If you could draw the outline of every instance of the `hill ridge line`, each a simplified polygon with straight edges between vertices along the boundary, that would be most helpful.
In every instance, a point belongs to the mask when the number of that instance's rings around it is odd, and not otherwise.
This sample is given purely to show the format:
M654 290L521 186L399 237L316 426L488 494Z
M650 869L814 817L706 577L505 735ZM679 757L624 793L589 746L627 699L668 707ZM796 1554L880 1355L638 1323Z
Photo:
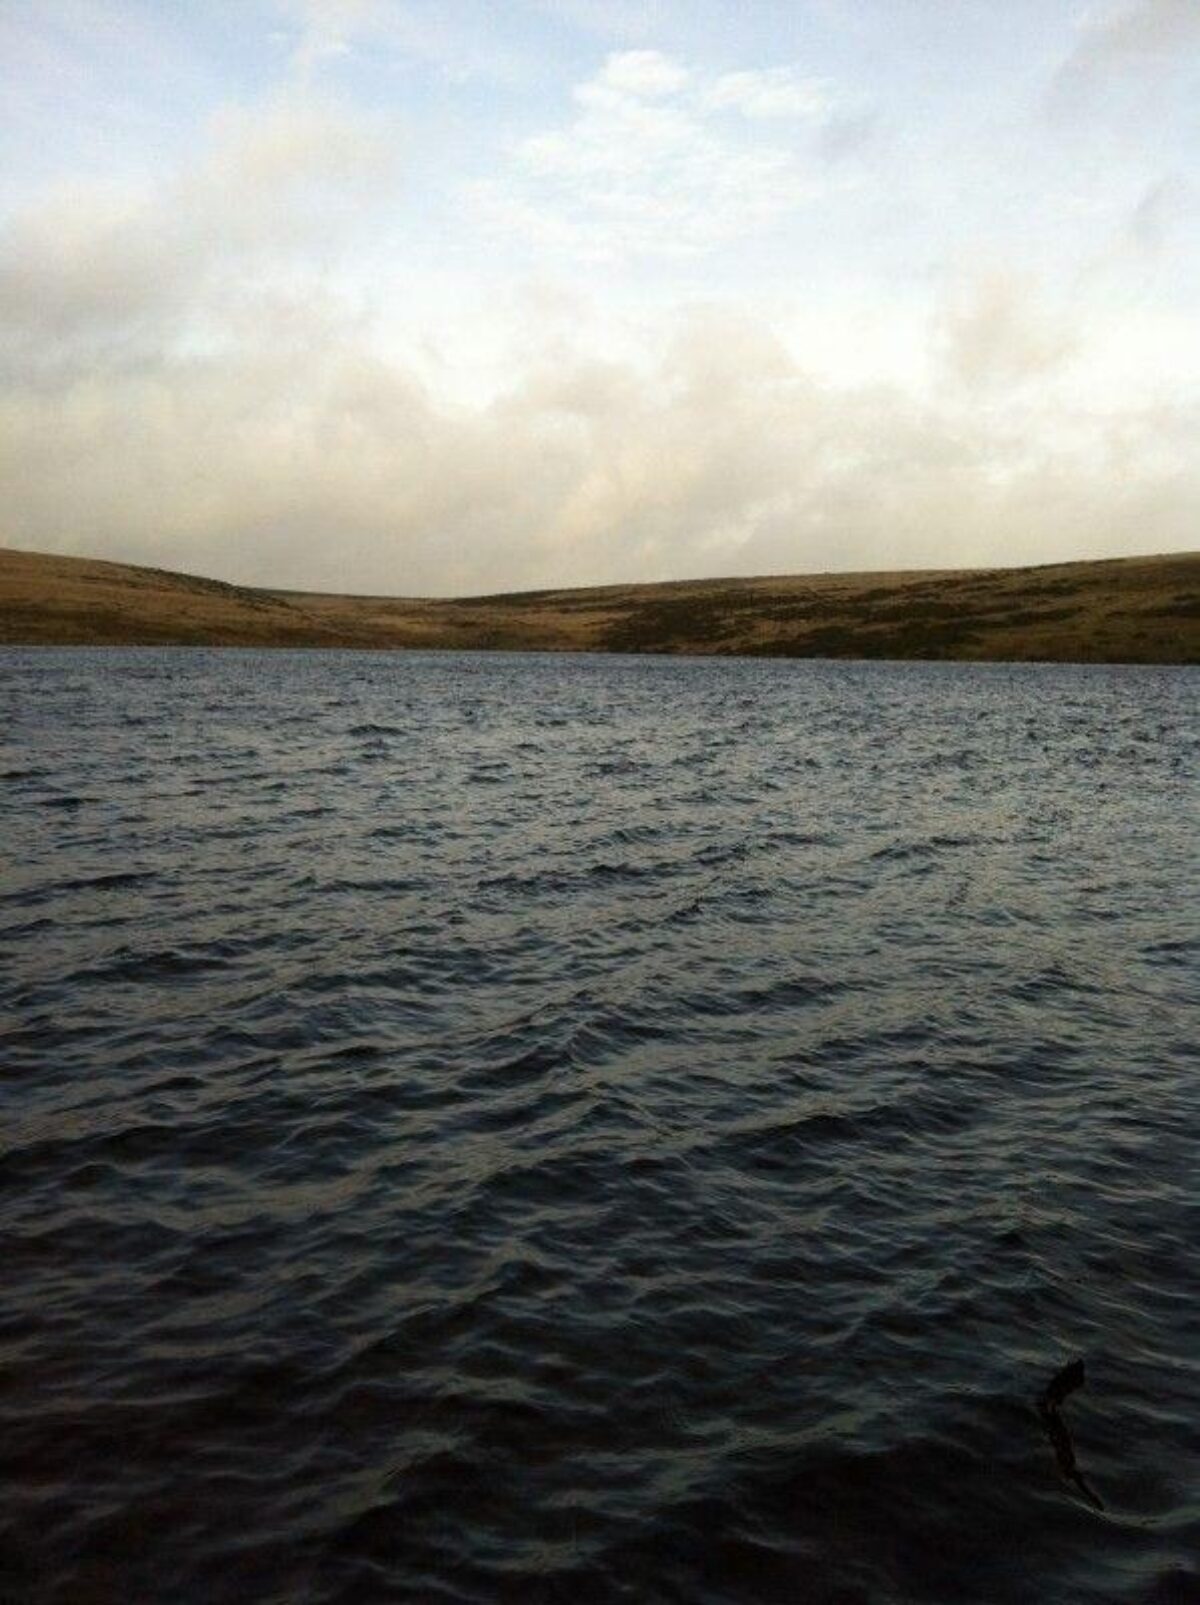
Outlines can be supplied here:
M155 567L0 547L0 645L162 645L645 653L927 660L1200 663L1200 552L1046 563L1013 568L885 570L694 579L502 592L451 598L335 594L239 584Z

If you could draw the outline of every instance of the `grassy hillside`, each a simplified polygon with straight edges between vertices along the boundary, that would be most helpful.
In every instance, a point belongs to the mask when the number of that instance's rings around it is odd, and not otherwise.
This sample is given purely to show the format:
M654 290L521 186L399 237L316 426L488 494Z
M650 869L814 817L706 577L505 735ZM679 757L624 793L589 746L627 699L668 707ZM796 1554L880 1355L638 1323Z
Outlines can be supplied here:
M193 644L274 647L451 648L745 654L789 656L1200 663L1200 554L1073 563L1032 568L736 579L532 592L444 601L341 596L251 589L154 569L0 548L0 644Z

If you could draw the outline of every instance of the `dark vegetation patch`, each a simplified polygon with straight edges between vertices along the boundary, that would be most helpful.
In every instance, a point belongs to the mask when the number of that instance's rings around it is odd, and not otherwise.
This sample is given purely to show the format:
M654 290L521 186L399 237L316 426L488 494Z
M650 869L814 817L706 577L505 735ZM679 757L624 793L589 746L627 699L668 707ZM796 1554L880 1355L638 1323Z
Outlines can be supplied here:
M816 657L882 659L905 658L935 658L947 655L954 649L968 646L974 641L974 631L968 622L917 624L891 629L869 629L851 624L822 626L799 635L773 640L755 649L763 655L775 657Z
M718 644L734 634L734 627L726 616L727 607L709 600L683 597L640 605L624 618L609 627L601 641L608 650L628 652L667 651L694 644Z
M260 591L217 580L155 568L147 568L139 571L165 582L169 588L180 589L197 594L215 595L227 599L235 598L242 602L260 606L289 606L281 598ZM103 576L103 582L108 582L108 576ZM270 602L263 600L270 595Z
M893 600L895 596L895 589L891 587L874 587L855 593L856 600L861 603L869 603L879 600Z
M1053 596L1077 593L1084 588L1085 582L1080 578L1041 581L1034 587L1030 587L1030 594L1042 596Z
M17 641L62 641L66 644L202 644L213 636L210 630L154 621L139 620L125 611L98 606L64 606L51 614L38 604L13 601L5 603L0 618L0 631L6 639Z
M1173 598L1159 604L1139 609L1130 610L1124 615L1130 617L1200 619L1200 594L1191 594Z
M979 608L968 609L962 601L922 600L918 602L901 601L889 606L882 606L867 612L862 622L889 625L899 621L914 625L929 626L940 620L960 618L968 611L977 616L985 615L990 609Z
M442 605L454 609L464 607L477 608L485 605L490 609L522 609L532 606L545 606L552 602L557 606L557 593L548 590L507 593L491 596L474 596L448 600Z
M691 597L674 595L638 605L604 632L601 644L611 650L637 652L707 648L714 651L750 650L768 655L806 655L887 657L938 656L976 643L990 631L1062 622L1074 618L1077 610L1070 607L1041 607L1030 593L984 591L976 597L948 593L948 586L920 585L898 590L881 586L862 593L770 592L731 592ZM763 639L756 626L774 626L774 638Z
M987 620L988 625L1002 628L1060 622L1077 618L1078 610L1074 608L1048 608L1044 609L1026 608L1008 612L1000 612L988 615Z

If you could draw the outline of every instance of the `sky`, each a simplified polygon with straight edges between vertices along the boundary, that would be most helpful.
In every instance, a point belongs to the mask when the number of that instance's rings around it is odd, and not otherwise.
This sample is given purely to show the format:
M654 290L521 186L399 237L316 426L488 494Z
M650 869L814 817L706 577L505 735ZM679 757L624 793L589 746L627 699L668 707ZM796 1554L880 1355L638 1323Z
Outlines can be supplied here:
M420 596L725 575L1016 564L1198 548L1200 494L1200 0L239 0L0 0L0 541L20 547L146 563L252 584Z

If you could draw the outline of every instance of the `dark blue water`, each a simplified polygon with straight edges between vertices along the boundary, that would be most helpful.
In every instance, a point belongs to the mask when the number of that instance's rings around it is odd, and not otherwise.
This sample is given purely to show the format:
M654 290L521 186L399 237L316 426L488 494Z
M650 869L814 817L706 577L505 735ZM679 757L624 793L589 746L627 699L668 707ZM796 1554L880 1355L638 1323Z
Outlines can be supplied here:
M1199 904L1196 837L1197 672L1185 670L174 651L0 654L0 1010L0 1599L37 1602L569 1601L574 1602L1154 1602L1200 1599ZM1057 1367L1081 1354L1088 1382L1062 1409L1093 1504L1062 1473L1034 1404Z

